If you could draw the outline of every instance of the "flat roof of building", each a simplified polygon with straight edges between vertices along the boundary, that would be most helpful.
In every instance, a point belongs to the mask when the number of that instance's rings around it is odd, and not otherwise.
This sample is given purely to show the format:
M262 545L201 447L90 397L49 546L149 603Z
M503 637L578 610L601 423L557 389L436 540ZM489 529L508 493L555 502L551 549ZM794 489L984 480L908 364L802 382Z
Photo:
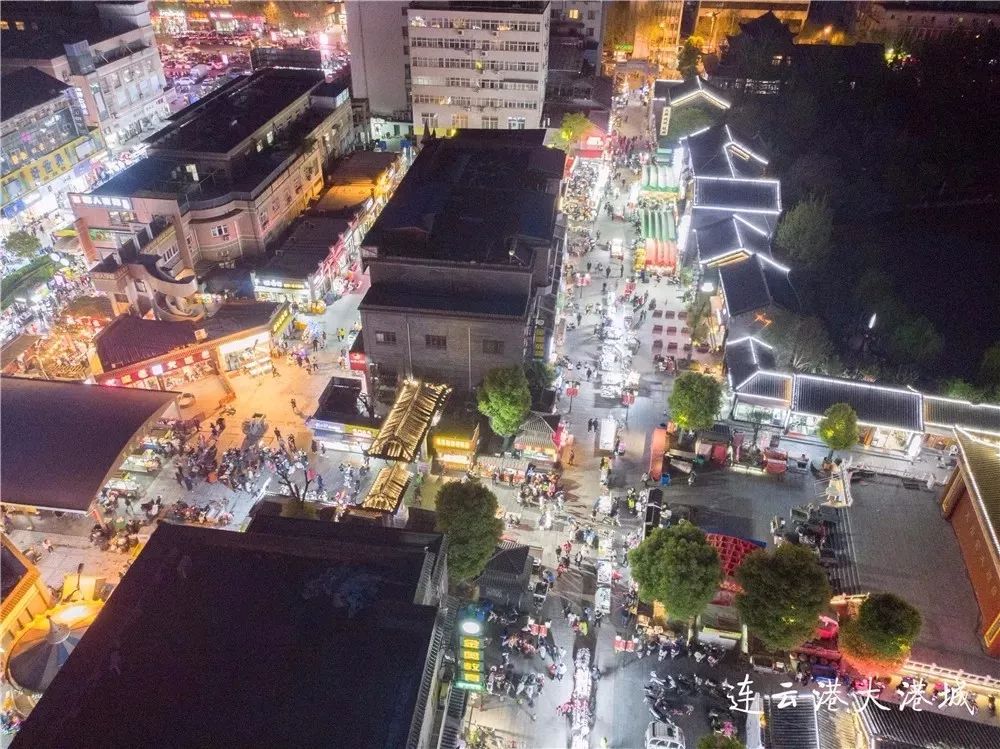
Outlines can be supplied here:
M0 75L0 88L3 92L0 102L0 119L6 121L59 97L71 87L34 67L27 67Z
M151 149L183 152L228 153L249 137L262 126L324 80L320 71L268 68L256 72L236 82L222 94L190 107L191 111L178 118L146 140Z
M407 746L412 727L423 719L416 714L421 683L433 639L437 608L413 603L422 569L407 548L353 544L348 548L324 538L292 534L293 523L270 533L235 533L163 523L157 529L17 735L13 746L255 746L398 747ZM306 520L334 537L344 533L339 524Z
M401 285L390 285L376 284L367 291L360 304L359 309L388 308L396 310L408 309L423 312L495 317L523 318L527 311L529 296L525 294L485 294L481 295L459 294L429 294Z
M552 240L558 195L549 191L551 182L563 176L565 153L542 146L544 131L465 130L450 138L432 141L425 145L362 244L377 250L377 258L398 257L461 263L493 264L531 268L533 250L520 239L546 243Z
M0 458L3 478L0 496L4 502L48 509L86 512L111 473L118 469L134 439L173 403L177 393L12 377L0 379Z
M84 41L93 45L138 28L122 17L102 15L97 2L78 2L74 1L16 2L3 3L0 15L11 27L0 35L0 45L5 59L48 60L66 55L64 45ZM17 31L15 21L23 21L27 27L25 31ZM39 25L38 31L30 27L31 21Z

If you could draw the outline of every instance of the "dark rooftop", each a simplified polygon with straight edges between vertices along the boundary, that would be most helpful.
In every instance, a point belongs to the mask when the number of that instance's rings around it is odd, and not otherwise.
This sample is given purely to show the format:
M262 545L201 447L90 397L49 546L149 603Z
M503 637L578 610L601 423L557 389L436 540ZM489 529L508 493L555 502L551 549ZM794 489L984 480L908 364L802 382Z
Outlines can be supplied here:
M773 371L776 367L775 356L772 347L753 337L749 336L727 342L725 349L725 363L731 384L734 389L738 389L740 385L760 370Z
M745 400L749 397L782 402L787 404L791 402L793 379L792 375L761 371L753 375L738 388L741 399Z
M769 211L777 214L781 211L780 192L780 183L775 180L755 180L727 178L696 177L695 182L694 207L716 207L730 209L735 212L743 211Z
M160 415L176 397L176 393L11 377L3 377L0 386L0 438L3 482L0 491L4 502L51 509L85 512L111 473L118 469L135 436L146 424Z
M681 139L687 151L687 162L694 175L700 177L708 176L758 178L765 174L767 165L760 148L735 134L728 124L721 123Z
M421 571L408 550L386 545L340 544L294 531L235 533L163 523L155 532L14 740L14 746L301 746L395 748L407 745L418 702L419 691L435 627L436 607L413 604ZM350 531L339 524L307 521L335 536Z
M318 400L317 408L310 420L338 423L360 424L377 429L381 426L382 419L377 417L371 418L359 399L362 393L361 381L355 378L345 377L332 377L328 383ZM317 425L320 429L323 425Z
M521 240L550 243L554 226L558 196L549 190L551 181L561 179L566 155L561 151L540 146L544 131L464 130L456 136L427 143L362 243L376 250L376 257L406 257L440 261L512 265L509 252L515 239L516 260L521 267L531 268L533 250Z
M275 117L323 80L323 75L318 71L269 68L258 71L235 84L223 94L189 107L190 111L147 139L151 150L216 153L227 153L238 146L264 124Z
M214 315L198 322L149 320L129 315L123 315L115 319L94 338L94 345L105 372L141 362L200 343L195 331L204 330L206 340L215 340L267 325L282 305L275 302L233 301L222 305Z
M0 41L5 59L17 59L46 60L66 55L64 45L84 41L93 45L136 28L125 20L114 16L102 14L100 10L101 3L91 2L46 1L42 2L5 2L0 9L0 16L9 23L10 28L0 34ZM25 31L17 31L14 21L23 21L26 26ZM38 26L37 30L31 27L32 22Z
M768 237L757 227L740 216L733 214L693 230L693 236L696 243L699 262L706 264L740 251L747 256L756 253L770 254Z
M721 265L718 270L728 313L732 317L770 307L774 305L794 311L798 309L798 301L796 293L789 279L789 270L765 257L756 254L746 259Z
M821 416L832 404L847 403L853 407L861 424L919 432L923 431L922 399L919 393L909 390L882 386L842 379L809 375L796 375L793 388L792 410L800 413Z
M924 395L925 422L929 425L948 428L957 426L973 432L979 432L1000 435L1000 405L988 404L973 404L969 402L934 396Z
M996 749L1000 744L1000 729L995 726L942 714L937 710L901 710L892 704L887 704L881 709L874 705L857 712L866 735L876 743L871 745L879 749L923 749L930 746L936 749Z
M122 315L114 320L94 337L94 346L104 371L113 370L162 355L172 351L194 345L196 341L193 325L188 322L151 320L129 315Z
M720 108L727 109L730 105L729 101L720 90L706 82L700 76L692 76L681 82L677 83L670 81L656 81L654 88L654 97L659 98L666 98L670 106L678 106L694 100L706 101Z
M0 76L0 91L4 92L0 100L0 119L7 121L31 109L63 95L70 87L66 84L33 67L26 67Z
M512 294L508 295L496 294L481 295L461 294L446 295L442 294L431 295L402 286L379 285L371 286L361 302L360 308L386 307L397 310L408 309L424 312L459 313L466 315L480 315L490 317L500 317L523 318L526 314L529 298L527 294Z

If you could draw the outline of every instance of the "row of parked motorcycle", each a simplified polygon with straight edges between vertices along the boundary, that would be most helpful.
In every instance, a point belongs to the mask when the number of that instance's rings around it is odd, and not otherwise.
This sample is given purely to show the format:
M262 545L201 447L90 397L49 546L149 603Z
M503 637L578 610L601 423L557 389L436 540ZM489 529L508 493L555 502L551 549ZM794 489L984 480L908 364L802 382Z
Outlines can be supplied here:
M735 731L736 723L735 716L728 707L729 694L733 687L725 680L720 682L710 677L701 677L696 674L667 675L660 679L654 670L650 675L650 682L645 688L645 698L649 706L650 713L658 720L670 723L674 717L690 715L695 711L695 706L685 698L704 695L708 700L705 707L706 719L714 732L732 736Z

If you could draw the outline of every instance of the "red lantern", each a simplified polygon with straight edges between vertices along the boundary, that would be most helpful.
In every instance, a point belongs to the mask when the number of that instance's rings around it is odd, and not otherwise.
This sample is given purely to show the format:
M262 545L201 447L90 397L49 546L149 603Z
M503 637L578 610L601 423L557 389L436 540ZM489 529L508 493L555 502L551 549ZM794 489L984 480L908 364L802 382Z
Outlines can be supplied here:
M569 384L566 388L566 395L571 398L575 398L579 393L579 386L575 383Z
M630 406L634 404L636 399L636 393L632 390L625 390L622 395L622 405L626 406Z

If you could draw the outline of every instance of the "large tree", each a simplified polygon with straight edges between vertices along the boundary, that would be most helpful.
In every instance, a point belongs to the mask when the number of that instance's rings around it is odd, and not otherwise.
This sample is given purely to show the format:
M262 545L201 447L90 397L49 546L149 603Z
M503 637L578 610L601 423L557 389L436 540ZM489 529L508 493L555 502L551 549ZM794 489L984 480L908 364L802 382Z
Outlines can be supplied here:
M588 118L582 113L575 112L565 114L560 125L555 145L559 148L571 153L576 147L581 137L594 127Z
M35 235L23 230L18 230L10 233L4 240L3 245L5 250L21 259L30 260L36 256L41 247L41 242Z
M791 312L778 310L773 313L770 324L763 329L763 337L775 348L777 363L782 367L787 367L800 372L817 372L826 374L836 370L838 366L835 349L822 320L816 317L804 317Z
M676 378L673 389L668 400L671 417L682 429L693 431L709 429L714 425L721 405L722 391L720 382L711 376L688 371Z
M857 415L853 408L847 403L835 403L826 409L817 426L817 432L819 436L829 449L828 459L832 458L835 451L851 449L858 442L858 430Z
M466 581L480 574L493 553L502 533L503 523L497 518L498 504L496 496L478 481L449 482L439 490L436 501L437 529L446 534L448 539L448 568L450 577L456 581Z
M691 36L685 42L678 57L678 69L682 76L686 78L697 75L699 62L701 61L702 54L701 50L704 45L704 39L697 36Z
M925 315L910 315L903 313L897 320L888 338L888 351L893 360L898 363L910 363L923 367L927 367L935 363L943 351L944 340L930 320Z
M831 590L825 572L814 553L808 548L792 544L783 544L774 549L755 551L744 560L736 572L736 580L743 589L737 598L737 608L744 624L771 649L786 650L799 646L813 636L820 615L830 602Z
M663 604L671 616L688 622L701 613L714 596L723 577L717 550L707 542L704 532L690 523L683 522L666 529L660 528L652 531L643 542L629 553L632 577L639 585L639 596L647 601L657 601Z
M531 396L528 382L522 367L494 368L487 375L479 389L477 399L479 411L489 418L491 427L495 434L508 438L515 434L530 410Z
M550 388L554 382L556 377L556 373L553 367L545 362L540 360L534 360L524 365L524 372L530 388L537 390L544 390Z
M833 213L826 198L807 197L786 213L779 224L776 236L776 242L791 258L805 264L820 265L825 261L831 249L833 226Z
M919 611L902 598L889 593L871 594L860 606L857 615L846 620L841 626L839 636L839 648L851 662L857 665L864 665L864 672L871 673L898 666L908 657L911 648L921 630L922 620Z

